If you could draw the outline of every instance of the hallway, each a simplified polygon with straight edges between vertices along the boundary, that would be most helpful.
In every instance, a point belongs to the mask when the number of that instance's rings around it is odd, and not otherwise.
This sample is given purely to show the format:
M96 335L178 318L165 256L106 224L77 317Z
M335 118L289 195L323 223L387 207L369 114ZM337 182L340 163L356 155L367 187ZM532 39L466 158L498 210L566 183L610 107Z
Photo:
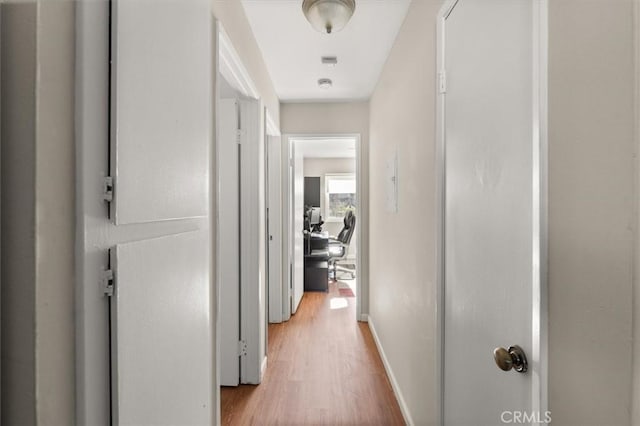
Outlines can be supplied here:
M258 386L247 385L236 388L224 387L221 392L221 417L223 425L274 424L327 424L336 425L373 424L396 425L405 424L367 324L355 322L355 297L341 298L336 283L330 283L329 293L305 293L297 313L288 322L269 325L268 366L262 384Z

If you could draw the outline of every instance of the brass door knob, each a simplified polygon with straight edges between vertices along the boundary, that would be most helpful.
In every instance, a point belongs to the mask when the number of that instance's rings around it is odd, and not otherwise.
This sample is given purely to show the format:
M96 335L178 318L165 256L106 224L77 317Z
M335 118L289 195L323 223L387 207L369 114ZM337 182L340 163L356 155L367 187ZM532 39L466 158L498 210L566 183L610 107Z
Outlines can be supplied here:
M496 364L501 370L506 371L513 369L520 373L525 373L528 368L527 358L523 350L518 345L510 346L508 350L502 347L496 348L493 353Z

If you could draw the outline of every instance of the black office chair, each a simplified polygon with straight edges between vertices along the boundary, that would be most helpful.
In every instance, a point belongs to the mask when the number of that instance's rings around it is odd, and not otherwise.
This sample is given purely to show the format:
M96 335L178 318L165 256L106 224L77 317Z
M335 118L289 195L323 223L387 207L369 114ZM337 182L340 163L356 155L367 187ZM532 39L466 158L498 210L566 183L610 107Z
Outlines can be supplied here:
M343 227L338 236L329 238L329 278L336 281L338 271L350 274L351 278L355 278L355 272L351 269L339 266L337 262L345 258L348 252L350 242L355 230L356 218L352 210L348 210L343 220Z

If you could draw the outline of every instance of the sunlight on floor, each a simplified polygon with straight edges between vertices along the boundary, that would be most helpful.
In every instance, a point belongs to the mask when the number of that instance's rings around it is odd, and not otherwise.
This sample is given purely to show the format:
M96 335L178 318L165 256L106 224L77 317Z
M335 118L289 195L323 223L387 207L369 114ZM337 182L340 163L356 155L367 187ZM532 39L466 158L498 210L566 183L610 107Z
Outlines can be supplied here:
M333 310L339 309L343 309L348 307L348 303L346 299L344 298L339 297L337 298L332 298L330 301L330 309Z

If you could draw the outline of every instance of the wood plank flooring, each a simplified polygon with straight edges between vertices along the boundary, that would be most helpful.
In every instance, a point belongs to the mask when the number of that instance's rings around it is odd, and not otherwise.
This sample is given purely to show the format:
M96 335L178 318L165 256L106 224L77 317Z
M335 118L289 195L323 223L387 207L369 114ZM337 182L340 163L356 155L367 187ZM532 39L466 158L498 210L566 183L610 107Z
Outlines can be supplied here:
M341 298L335 283L331 283L329 293L305 293L297 313L286 323L269 325L268 365L263 382L258 386L223 387L221 393L221 420L224 425L403 425L404 421L367 324L355 321L355 298Z

